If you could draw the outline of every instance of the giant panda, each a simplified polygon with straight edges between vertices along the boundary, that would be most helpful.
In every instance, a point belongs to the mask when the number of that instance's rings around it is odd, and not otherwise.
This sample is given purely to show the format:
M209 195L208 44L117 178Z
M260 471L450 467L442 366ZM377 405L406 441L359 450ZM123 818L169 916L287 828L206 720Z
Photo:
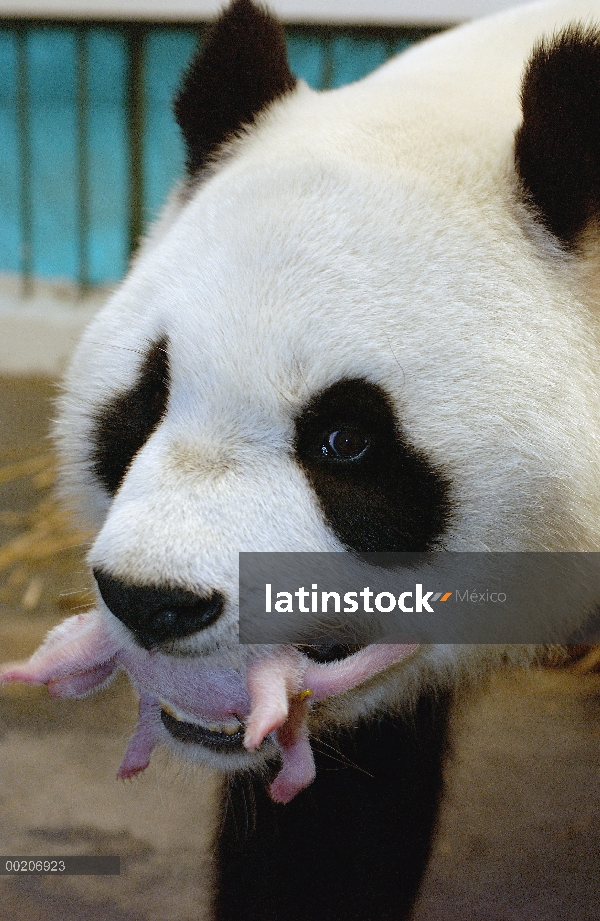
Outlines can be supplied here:
M457 693L496 667L532 663L545 655L538 645L405 644L241 647L237 642L237 552L596 551L600 544L599 242L600 181L600 1L536 2L430 39L353 85L319 94L294 78L288 66L282 29L271 15L250 0L233 0L185 75L174 106L187 149L187 173L132 263L128 276L85 333L67 375L57 428L64 494L97 532L88 558L98 587L97 608L59 624L28 664L5 668L2 679L46 683L54 696L83 696L124 668L141 695L139 721L118 773L129 778L145 768L159 742L184 759L204 762L223 774L223 812L215 848L215 921L398 921L409 916L427 860L441 797L449 710ZM581 627L587 612L576 605L561 613L570 632Z

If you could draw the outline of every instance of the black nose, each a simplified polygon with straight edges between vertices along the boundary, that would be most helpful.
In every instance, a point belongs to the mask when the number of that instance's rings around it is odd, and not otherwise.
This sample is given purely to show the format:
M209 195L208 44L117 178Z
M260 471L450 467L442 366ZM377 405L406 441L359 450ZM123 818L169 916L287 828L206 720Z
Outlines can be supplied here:
M103 600L111 612L129 628L141 646L149 650L163 643L188 636L213 624L221 615L224 605L224 597L215 590L209 598L203 598L191 592L177 588L138 586L112 577L99 569L94 569L94 576Z

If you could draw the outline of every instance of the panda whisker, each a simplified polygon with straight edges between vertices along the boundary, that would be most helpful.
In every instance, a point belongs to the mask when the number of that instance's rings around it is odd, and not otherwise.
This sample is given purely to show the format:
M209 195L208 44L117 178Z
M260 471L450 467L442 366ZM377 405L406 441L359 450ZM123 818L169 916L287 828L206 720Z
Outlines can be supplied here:
M394 349L393 343L391 338L388 332L385 328L381 328L382 333L384 334L387 340L390 351L396 363L402 374L403 384L405 379L405 374L404 369Z
M312 745L313 749L320 752L323 756L328 757L346 767L351 767L364 774L374 779L374 775L359 765L340 751L334 746L321 739L317 740L313 740ZM330 751L323 751L324 747L330 749Z

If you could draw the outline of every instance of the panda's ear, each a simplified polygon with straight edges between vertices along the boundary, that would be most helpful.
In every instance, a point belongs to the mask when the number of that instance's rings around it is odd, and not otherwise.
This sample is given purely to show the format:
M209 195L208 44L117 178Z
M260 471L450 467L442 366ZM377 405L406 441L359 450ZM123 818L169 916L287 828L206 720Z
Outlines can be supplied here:
M528 199L535 207L537 217L566 247L573 248L591 222L600 218L600 31L573 25L550 41L544 41L535 50L525 72L521 95L523 122L516 135L515 146L516 166Z
M255 6L251 0L235 0L215 23L203 47L192 60L174 102L175 115L183 134L187 150L186 166L190 175L199 170L222 143L236 134L242 126L251 124L258 113L276 99L294 88L296 81L288 66L284 31L281 26L265 9Z

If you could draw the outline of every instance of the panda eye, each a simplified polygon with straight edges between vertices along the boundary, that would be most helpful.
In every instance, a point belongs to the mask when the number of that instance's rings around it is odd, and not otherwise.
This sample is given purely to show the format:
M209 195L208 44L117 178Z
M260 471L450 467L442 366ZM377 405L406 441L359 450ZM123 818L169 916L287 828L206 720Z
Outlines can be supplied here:
M354 462L363 457L371 445L371 441L360 429L350 426L342 426L326 436L321 447L322 457L339 462Z
M445 475L405 438L392 401L381 387L361 378L340 380L313 396L304 406L295 419L294 455L317 499L328 526L347 550L358 552L420 552L437 547L451 514L450 484ZM317 655L329 655L318 650Z

